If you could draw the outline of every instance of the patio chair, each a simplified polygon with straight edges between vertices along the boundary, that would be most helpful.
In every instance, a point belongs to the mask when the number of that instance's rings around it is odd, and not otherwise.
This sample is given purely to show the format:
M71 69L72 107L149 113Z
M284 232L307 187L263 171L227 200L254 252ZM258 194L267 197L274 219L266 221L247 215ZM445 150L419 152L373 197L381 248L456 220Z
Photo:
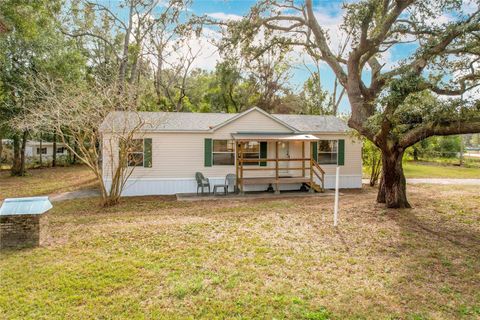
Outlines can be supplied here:
M213 193L216 195L219 188L223 188L225 196L226 195L228 195L229 189L229 187L233 186L233 192L236 192L236 175L234 174L227 174L225 179L225 183L224 184L220 184L214 185Z
M198 196L198 191L200 187L202 191L202 194L204 194L204 187L208 187L208 194L210 194L210 183L208 178L205 178L201 172L197 172L195 173L195 177L197 184L197 194Z

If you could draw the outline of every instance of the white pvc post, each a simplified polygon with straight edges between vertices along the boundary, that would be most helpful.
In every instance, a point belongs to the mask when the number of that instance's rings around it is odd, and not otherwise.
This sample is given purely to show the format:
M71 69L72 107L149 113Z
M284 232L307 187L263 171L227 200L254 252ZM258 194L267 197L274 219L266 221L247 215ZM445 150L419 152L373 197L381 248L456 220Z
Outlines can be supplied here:
M334 226L336 227L338 224L338 213L339 195L339 176L340 168L338 165L336 168L336 175L335 190L335 194L334 213Z

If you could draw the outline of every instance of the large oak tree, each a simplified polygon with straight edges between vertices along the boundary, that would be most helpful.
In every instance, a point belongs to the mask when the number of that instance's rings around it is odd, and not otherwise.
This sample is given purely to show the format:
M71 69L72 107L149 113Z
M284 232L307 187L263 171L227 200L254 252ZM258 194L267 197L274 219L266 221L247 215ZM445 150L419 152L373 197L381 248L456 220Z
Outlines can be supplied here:
M430 136L480 132L480 102L473 92L480 83L480 17L479 2L464 3L456 0L364 0L342 6L344 10L342 29L349 39L349 46L342 54L337 52L329 38L329 32L318 17L319 13L312 0L296 1L292 0L280 1L265 0L256 4L242 21L229 24L232 45L251 51L254 38L261 32L267 34L270 40L268 47L290 45L301 47L309 54L327 64L345 89L351 108L348 125L374 143L382 152L383 171L379 190L378 201L391 208L410 208L406 193L406 185L402 165L403 154L408 147ZM383 62L386 55L394 56L394 50L403 51L402 60L389 64ZM422 99L426 94L433 95L435 99ZM255 48L260 53L267 48Z

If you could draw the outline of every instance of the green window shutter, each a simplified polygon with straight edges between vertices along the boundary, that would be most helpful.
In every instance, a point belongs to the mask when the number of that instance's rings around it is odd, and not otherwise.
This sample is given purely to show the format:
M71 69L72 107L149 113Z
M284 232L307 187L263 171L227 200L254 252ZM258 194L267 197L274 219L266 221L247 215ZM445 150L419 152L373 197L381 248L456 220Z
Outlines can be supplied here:
M264 159L267 158L267 143L266 141L262 141L261 143L260 141L260 158ZM267 166L267 162L263 161L264 162L260 162L260 166Z
M339 139L338 142L338 164L339 166L343 166L345 161L345 140L343 139Z
M312 144L313 159L317 162L318 162L318 143L316 142L311 142Z
M152 166L152 139L150 138L145 138L144 141L144 164L143 166L147 168L151 168Z
M205 138L204 141L204 166L207 167L211 167L212 165L212 139L208 138Z

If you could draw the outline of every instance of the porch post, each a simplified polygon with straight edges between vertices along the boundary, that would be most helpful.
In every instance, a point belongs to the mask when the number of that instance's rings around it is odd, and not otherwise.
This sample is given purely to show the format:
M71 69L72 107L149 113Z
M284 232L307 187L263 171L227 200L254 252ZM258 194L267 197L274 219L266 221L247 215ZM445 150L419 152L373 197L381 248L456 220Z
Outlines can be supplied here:
M305 141L302 141L302 177L305 177Z
M240 192L243 196L244 192L244 177L243 164L244 166L243 159L243 144L241 140L240 145L239 161L240 169Z
M310 188L309 192L313 193L314 192L313 185L313 145L311 141L310 142L310 166L309 170L310 176Z
M280 194L278 181L279 179L279 164L278 147L278 141L275 141L275 175L276 179L275 186L275 194Z
M235 163L236 175L236 179L235 192L239 190L239 159L238 154L239 144L236 140L235 142Z

